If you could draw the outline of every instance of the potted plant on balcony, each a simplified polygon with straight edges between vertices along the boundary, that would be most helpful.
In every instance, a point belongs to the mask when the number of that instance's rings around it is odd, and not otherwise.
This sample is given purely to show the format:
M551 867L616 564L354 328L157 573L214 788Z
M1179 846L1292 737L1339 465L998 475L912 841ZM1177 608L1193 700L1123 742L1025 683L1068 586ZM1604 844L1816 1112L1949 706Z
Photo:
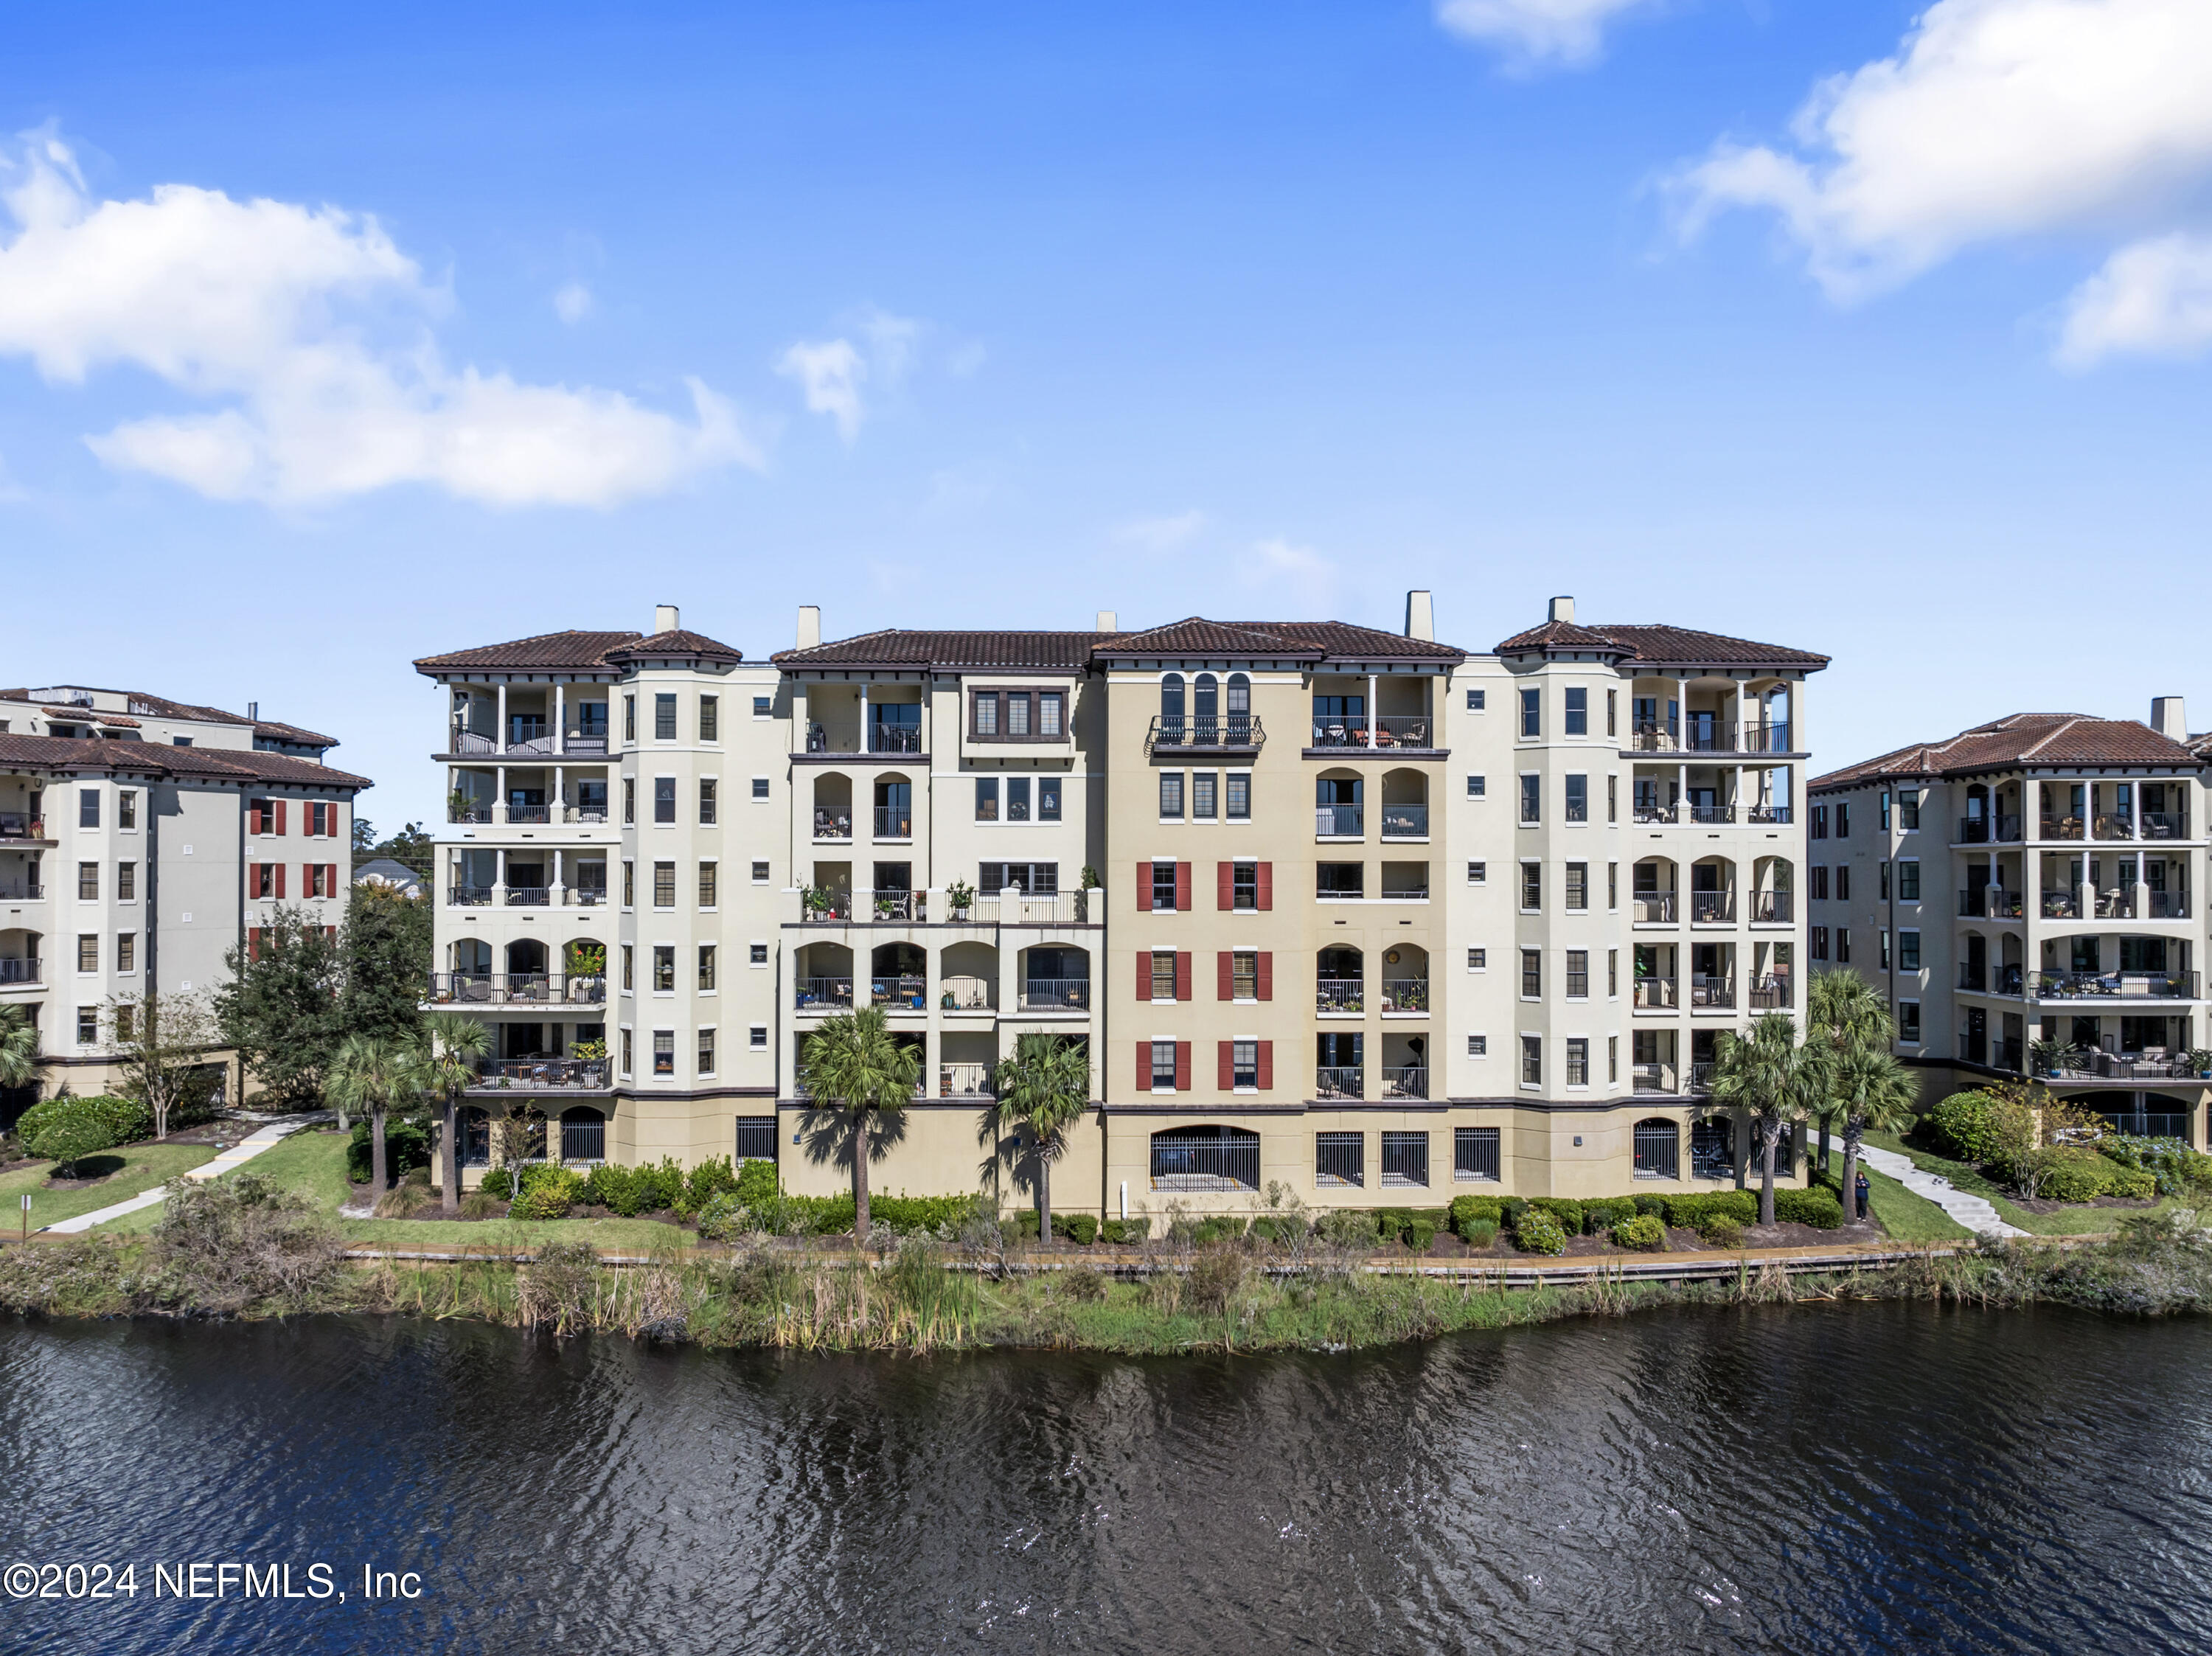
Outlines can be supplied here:
M2028 1048L2033 1067L2037 1073L2054 1077L2063 1071L2079 1067L2083 1056L2081 1049L2072 1042L2056 1039L2046 1040L2039 1038L2029 1041Z
M972 910L975 894L975 887L963 881L955 880L945 887L945 898L955 922L967 921Z
M455 789L448 796L449 820L454 823L466 822L473 820L474 801L472 796L462 790Z
M830 917L834 906L834 894L827 889L810 885L802 887L800 894L804 914L809 920Z
M890 920L896 918L900 901L896 895L878 893L874 896L873 902L875 916L879 920Z
M2185 1072L2201 1077L2212 1077L2212 1050L2199 1048L2187 1049L2179 1055L2179 1061Z
M1089 919L1090 893L1103 887L1103 880L1095 867L1087 864L1083 866L1079 879L1076 919L1078 923L1087 923Z

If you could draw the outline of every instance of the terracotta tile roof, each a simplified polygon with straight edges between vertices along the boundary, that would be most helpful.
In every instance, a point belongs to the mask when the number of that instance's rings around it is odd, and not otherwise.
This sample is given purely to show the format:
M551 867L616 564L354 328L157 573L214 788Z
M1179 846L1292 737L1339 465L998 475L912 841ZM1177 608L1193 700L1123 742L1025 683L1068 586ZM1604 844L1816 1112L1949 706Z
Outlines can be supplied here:
M1449 645L1340 622L1218 622L1194 616L1151 629L1120 634L1097 646L1096 653L1105 656L1148 655L1275 656L1318 659L1400 658L1457 662L1467 653Z
M1887 777L1945 777L2019 767L2154 765L2187 767L2200 763L2206 755L2136 721L2105 719L2074 713L2015 713L1972 728L1942 742L1911 745L1814 779L1808 786L1816 791L1850 787Z
M1625 659L1659 665L1699 666L1789 666L1816 670L1829 664L1829 657L1784 646L1660 624L1584 624L1552 621L1506 639L1495 647L1500 655L1548 649L1608 651Z
M0 733L0 766L41 771L132 771L155 775L256 780L358 789L373 786L370 779L292 756L261 751L173 747L159 743L33 737Z
M644 636L634 630L591 632L572 629L416 659L414 664L418 671L431 676L442 671L478 669L550 670L588 670L609 666L608 654L623 646L637 642Z
M1018 670L1034 669L1080 670L1088 664L1091 652L1101 642L1123 635L1094 632L1008 631L945 631L886 629L812 646L775 652L769 659L786 668L855 666L930 669Z
M330 747L339 745L338 738L271 720L254 720L212 707L181 703L148 693L121 692L135 709L145 716L194 722L251 725L256 735L301 744ZM74 706L40 705L41 710L112 728L143 728L137 719ZM27 689L0 689L0 701L30 701Z
M337 738L276 721L261 720L253 725L255 737L300 744L328 747L339 745Z
M696 632L678 629L654 634L606 651L604 658L611 664L652 657L683 656L735 663L743 661L742 652Z

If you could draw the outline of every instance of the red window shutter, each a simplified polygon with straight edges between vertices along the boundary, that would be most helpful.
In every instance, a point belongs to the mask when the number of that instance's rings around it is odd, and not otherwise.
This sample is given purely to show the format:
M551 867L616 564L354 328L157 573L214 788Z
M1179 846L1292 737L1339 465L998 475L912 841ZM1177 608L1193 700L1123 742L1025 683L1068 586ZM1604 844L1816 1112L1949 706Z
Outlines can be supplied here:
M1137 881L1136 895L1139 911L1142 913L1150 913L1152 907L1152 881L1153 865L1149 861L1137 864Z
M1257 954L1255 972L1256 998L1261 1001L1272 1000L1273 977L1272 951L1261 951Z
M276 820L275 833L280 836L286 834L287 802L280 799L275 804Z
M1272 910L1272 862L1261 861L1256 864L1256 907L1261 911Z
M1188 1091L1191 1087L1192 1063L1192 1043L1187 1040L1175 1042L1176 1059L1176 1083L1177 1091Z
M1140 1002L1148 1002L1152 998L1152 957L1150 952L1139 951L1135 957L1136 980L1136 998Z
M334 940L337 934L337 927L325 925L325 930L326 937Z
M1224 1093L1233 1091L1234 1079L1232 1044L1228 1041L1218 1041L1217 1045L1218 1059L1218 1089Z
M1193 956L1189 951L1177 951L1175 956L1175 976L1176 998L1180 1002L1192 999Z
M1256 1073L1256 1085L1261 1091L1271 1090L1273 1083L1273 1040L1261 1040L1257 1043Z
M1192 864L1188 862L1178 862L1175 864L1176 875L1176 909L1180 912L1188 912L1192 906Z
M276 899L283 900L286 895L285 864L274 864L274 895Z
M1152 1084L1151 1062L1151 1044L1146 1041L1138 1041L1136 1045L1137 1064L1137 1089L1139 1093L1150 1091Z
M337 865L334 864L325 864L325 897L335 898L337 880Z
M247 818L248 831L250 834L258 834L260 831L260 812L257 804L248 802Z
M1234 897L1234 865L1229 862L1218 862L1217 866L1217 906L1218 910L1226 912L1233 909Z
M1234 999L1233 957L1231 952L1224 951L1218 953L1217 999L1226 1002Z
M259 958L261 928L248 928L248 956L250 961L258 961Z

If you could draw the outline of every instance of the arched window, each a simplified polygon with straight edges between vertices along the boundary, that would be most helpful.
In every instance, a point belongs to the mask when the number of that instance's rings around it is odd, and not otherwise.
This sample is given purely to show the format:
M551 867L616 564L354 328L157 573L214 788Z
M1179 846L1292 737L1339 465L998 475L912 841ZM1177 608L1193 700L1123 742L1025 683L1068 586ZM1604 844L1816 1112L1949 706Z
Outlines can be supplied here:
M1248 675L1239 672L1230 674L1226 682L1226 702L1225 712L1229 728L1228 739L1232 745L1249 742L1251 730L1250 680Z
M599 1109L587 1106L578 1106L565 1111L561 1119L561 1159L564 1162L598 1162L605 1160L605 1115Z
M1679 1177L1679 1127L1674 1121L1662 1118L1654 1118L1637 1122L1633 1130L1634 1177L1672 1180Z
M1160 682L1160 739L1171 743L1182 743L1185 712L1185 682L1180 674L1171 672L1165 675Z
M1218 688L1217 677L1210 673L1201 673L1194 680L1194 742L1202 745L1212 745L1218 741Z

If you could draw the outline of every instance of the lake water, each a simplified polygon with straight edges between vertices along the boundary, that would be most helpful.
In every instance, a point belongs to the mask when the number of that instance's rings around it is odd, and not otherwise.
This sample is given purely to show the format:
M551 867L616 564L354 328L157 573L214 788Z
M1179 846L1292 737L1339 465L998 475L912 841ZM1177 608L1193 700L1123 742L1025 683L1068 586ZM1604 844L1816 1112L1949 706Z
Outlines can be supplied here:
M0 1647L38 1652L384 1651L1291 1653L1303 1651L2202 1651L2212 1647L2212 1325L1880 1305L1666 1313L1475 1336L1373 1353L1170 1361L1025 1353L939 1359L802 1358L542 1342L487 1327L328 1318L281 1326L13 1324L0 1328L0 1564L134 1564L137 1597L0 1598ZM200 1599L169 1592L187 1564L289 1566L295 1593L318 1591L328 1564L329 1598L240 1597L241 1574L204 1572ZM364 1598L362 1568L419 1578L420 1598Z

